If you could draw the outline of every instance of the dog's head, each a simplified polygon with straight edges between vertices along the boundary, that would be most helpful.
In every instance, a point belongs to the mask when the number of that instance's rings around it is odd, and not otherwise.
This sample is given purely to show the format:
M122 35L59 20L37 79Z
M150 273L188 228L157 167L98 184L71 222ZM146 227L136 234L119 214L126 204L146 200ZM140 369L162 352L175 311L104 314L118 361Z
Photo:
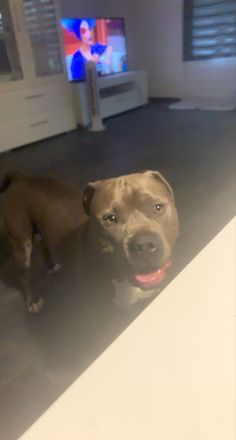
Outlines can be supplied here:
M179 232L179 225L177 211L175 205L174 195L171 186L159 172L153 171L144 172L89 183L85 189L83 198L84 210L96 227L96 234L102 244L102 250L111 254L117 266L117 270L130 279L133 283L144 289L150 289L159 284L164 279L166 270L169 266L173 248Z

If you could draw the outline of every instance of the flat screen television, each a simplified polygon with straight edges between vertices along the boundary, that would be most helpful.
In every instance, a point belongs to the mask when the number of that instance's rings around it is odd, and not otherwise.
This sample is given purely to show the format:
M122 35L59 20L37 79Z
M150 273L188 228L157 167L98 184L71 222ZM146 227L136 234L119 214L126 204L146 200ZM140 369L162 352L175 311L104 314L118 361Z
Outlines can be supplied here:
M85 79L85 68L86 62L90 60L95 61L98 75L107 75L119 73L127 71L127 56L124 18L62 18L61 21L65 51L66 66L68 79L71 81L80 81Z

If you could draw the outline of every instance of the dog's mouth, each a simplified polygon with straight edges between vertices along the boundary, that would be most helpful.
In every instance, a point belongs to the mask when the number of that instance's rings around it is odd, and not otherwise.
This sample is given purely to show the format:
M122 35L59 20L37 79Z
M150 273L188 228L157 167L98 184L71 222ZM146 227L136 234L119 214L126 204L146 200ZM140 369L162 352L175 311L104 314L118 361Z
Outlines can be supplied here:
M163 266L152 272L148 272L136 274L133 276L135 283L144 288L150 288L155 287L162 283L165 279L167 270L169 269L171 265L171 261L169 259Z

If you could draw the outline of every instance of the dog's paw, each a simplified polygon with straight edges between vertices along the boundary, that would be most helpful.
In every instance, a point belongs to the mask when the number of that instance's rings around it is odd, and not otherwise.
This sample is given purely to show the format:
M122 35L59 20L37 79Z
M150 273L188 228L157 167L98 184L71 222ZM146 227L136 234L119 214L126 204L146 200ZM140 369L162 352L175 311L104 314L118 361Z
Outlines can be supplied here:
M52 268L48 270L48 273L51 274L58 272L61 268L61 267L60 265L56 263Z
M28 305L28 311L31 313L36 314L40 313L43 307L44 301L42 298L39 298L37 301L33 302Z

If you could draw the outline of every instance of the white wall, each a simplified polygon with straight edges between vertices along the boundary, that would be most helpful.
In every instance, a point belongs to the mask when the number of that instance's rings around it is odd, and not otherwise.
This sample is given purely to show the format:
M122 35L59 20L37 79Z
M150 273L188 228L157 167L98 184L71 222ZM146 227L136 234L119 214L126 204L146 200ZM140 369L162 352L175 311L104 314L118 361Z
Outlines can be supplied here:
M236 58L232 59L203 61L198 61L183 63L182 58L182 32L183 0L64 0L60 0L62 4L64 13L75 14L105 16L124 16L126 20L129 64L130 68L146 68L149 76L149 95L155 97L179 97L194 96L227 97L236 96Z
M138 43L139 52L136 52L134 61L137 65L144 64L148 70L149 74L149 90L151 96L168 97L188 97L192 96L203 97L225 97L227 98L233 96L236 100L236 59L227 59L203 61L182 62L182 55L183 27L183 0L144 0L135 0L136 10L134 18L136 21L135 43L133 38L132 40L133 44ZM137 8L137 3L143 3L143 10ZM131 21L133 17L128 15L127 19ZM134 3L134 1L130 0L129 3Z
M236 100L236 59L222 59L206 61L199 61L184 63L183 72L183 96L192 96L224 98Z
M93 0L58 0L59 5L60 9L61 15L66 17L78 17L78 16L82 17L86 17L96 15L100 14L99 13L99 1Z

